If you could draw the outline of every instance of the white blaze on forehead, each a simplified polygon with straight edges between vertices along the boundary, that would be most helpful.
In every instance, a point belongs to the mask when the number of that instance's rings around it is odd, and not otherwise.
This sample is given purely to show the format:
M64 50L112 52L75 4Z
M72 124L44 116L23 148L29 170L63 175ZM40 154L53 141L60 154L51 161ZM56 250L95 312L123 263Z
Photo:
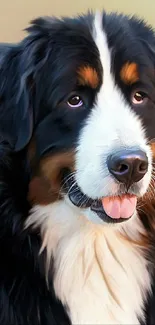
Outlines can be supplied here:
M94 23L94 28L93 32L94 40L99 51L100 59L103 68L104 84L106 86L108 90L110 85L111 86L110 88L114 85L113 82L112 78L110 77L111 63L111 53L108 47L107 39L106 35L103 31L102 24L102 19L103 17L100 12L97 12L95 16Z
M104 115L106 118L107 110L116 117L121 113L125 114L129 116L129 121L127 122L133 121L134 116L134 120L138 120L137 116L131 110L129 106L126 102L124 97L121 91L115 83L114 76L111 70L111 57L112 49L109 49L108 45L107 36L105 30L103 29L103 25L102 21L103 17L101 13L97 12L94 19L94 24L93 37L99 52L100 61L103 69L103 78L102 85L98 94L97 99L97 103L96 107L102 107L102 110L104 110ZM137 125L140 126L139 120Z
M101 87L96 99L96 104L94 110L92 114L92 125L95 124L95 120L94 115L96 118L96 122L100 131L96 132L100 135L103 144L105 140L105 132L109 137L108 146L114 148L119 147L131 148L135 147L140 148L145 150L145 146L146 142L144 130L141 122L139 118L135 113L127 102L125 98L123 93L116 83L111 67L112 64L111 59L112 49L109 49L108 45L107 36L105 31L103 27L103 16L101 13L97 12L94 19L94 28L93 32L94 40L99 51L100 61L102 65L103 71L103 79ZM106 138L106 144L107 142L107 136Z
M94 40L98 49L101 63L103 70L103 81L99 92L96 99L96 111L100 116L102 124L102 128L104 127L107 131L108 124L111 132L114 133L117 139L119 138L124 142L125 146L127 145L131 146L132 144L135 146L139 146L140 138L144 136L141 124L138 118L131 109L127 103L125 99L123 94L116 84L113 75L111 71L111 57L112 49L109 49L107 39L107 37L102 25L102 21L103 17L100 13L96 13L94 21L94 28L93 32ZM136 130L136 136L140 137L137 142L133 144L133 136L129 135L132 129ZM107 127L104 126L106 122ZM132 127L134 122L134 128ZM127 138L129 141L128 143Z

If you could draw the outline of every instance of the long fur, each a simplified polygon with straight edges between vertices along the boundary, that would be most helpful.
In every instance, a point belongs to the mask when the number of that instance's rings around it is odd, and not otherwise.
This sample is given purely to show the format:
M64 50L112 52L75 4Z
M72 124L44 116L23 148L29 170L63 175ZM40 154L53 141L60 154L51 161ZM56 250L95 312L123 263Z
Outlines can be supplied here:
M154 146L149 143L154 137L155 114L154 95L155 36L153 30L141 21L121 15L103 13L99 15L89 14L80 17L59 19L49 17L36 19L28 29L28 36L18 44L1 44L0 49L0 259L0 325L37 325L104 324L155 324L154 305L154 259L155 235L154 164ZM149 170L143 180L131 190L138 193L139 199L135 216L123 224L109 225L105 223L87 208L76 207L70 202L66 188L69 181L74 179L69 191L74 190L77 181L85 194L83 203L88 204L89 199L118 193L118 186L107 172L106 160L109 154L123 147L132 149L133 145L146 151L149 163ZM130 104L131 85L126 85L120 72L125 63L134 63L137 68L135 75L145 81L151 98L147 107L142 106L139 110ZM69 109L68 104L68 96L76 91L85 101L81 109ZM118 194L124 193L123 187ZM68 173L70 178L64 178Z

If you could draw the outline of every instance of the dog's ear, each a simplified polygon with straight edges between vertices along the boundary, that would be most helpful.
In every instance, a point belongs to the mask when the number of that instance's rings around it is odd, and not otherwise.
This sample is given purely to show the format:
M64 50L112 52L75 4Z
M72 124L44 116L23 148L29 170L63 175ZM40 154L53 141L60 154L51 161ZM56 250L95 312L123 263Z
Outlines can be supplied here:
M43 19L38 21L37 25L34 21L28 30L29 34L22 42L16 45L0 45L0 138L4 140L8 143L12 150L18 151L24 148L28 143L32 135L34 126L34 102L37 97L36 90L37 75L47 59L49 38L48 29L40 26L43 21ZM37 107L39 103L35 104Z
M0 132L1 138L8 142L10 146L13 150L17 150L23 148L30 138L32 131L32 112L29 106L29 95L26 83L26 79L23 85L21 85L22 76L20 72L20 59L19 48L14 48L4 45L4 47L1 46L0 51Z

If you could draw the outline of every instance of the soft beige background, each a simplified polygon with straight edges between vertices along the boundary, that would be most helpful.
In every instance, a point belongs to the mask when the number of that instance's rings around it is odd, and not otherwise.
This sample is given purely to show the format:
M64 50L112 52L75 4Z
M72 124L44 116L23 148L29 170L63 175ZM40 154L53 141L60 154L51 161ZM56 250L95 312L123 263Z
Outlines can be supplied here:
M88 9L99 9L104 8L109 11L114 10L122 11L122 12L134 14L135 13L144 18L150 23L155 26L155 0L104 0L106 1L98 0L0 0L0 42L6 41L7 42L12 41L16 41L22 38L24 34L22 31L28 24L31 19L36 17L40 15L72 15L72 14L84 12Z

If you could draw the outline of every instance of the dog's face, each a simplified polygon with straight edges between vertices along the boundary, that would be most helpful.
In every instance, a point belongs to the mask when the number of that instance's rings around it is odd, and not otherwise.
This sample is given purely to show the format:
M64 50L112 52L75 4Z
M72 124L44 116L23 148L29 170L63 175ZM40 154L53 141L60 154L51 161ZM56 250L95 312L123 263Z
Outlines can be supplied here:
M47 20L37 21L32 28L32 37L40 35L40 40L43 36L42 51L34 53L43 56L42 63L38 73L34 78L37 112L34 117L35 125L33 136L29 146L29 155L32 171L32 177L29 189L29 199L35 204L47 204L60 199L66 200L83 211L88 219L106 222L121 222L130 218L135 213L137 198L143 196L147 190L150 183L152 170L152 155L149 143L155 136L155 74L153 45L154 39L153 32L141 22L121 16L113 15L100 15L96 14L74 19L67 19L63 21L53 21Z

